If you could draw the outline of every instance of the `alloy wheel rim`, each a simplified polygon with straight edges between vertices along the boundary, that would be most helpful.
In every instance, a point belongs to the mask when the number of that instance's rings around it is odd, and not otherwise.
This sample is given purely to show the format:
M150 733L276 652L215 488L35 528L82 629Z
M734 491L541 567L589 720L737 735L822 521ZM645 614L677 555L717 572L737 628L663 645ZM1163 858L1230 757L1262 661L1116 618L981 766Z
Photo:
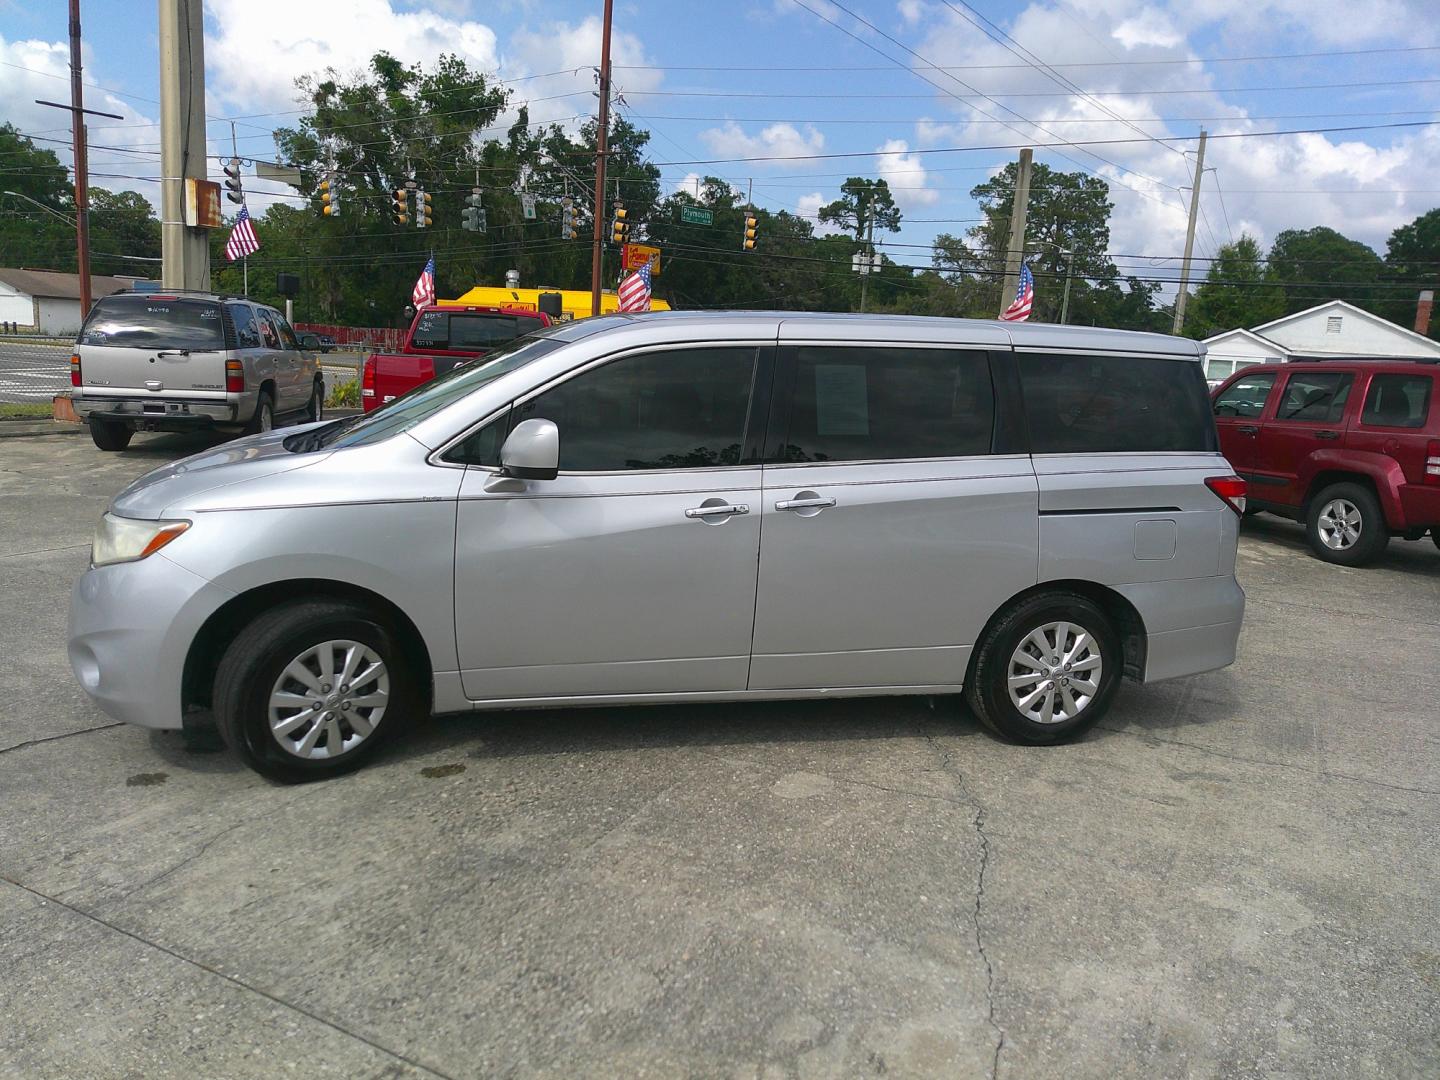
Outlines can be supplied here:
M305 649L286 666L273 684L268 703L268 724L272 737L286 753L305 760L332 760L355 749L372 735L388 707L390 681L384 661L370 646L352 640L336 638Z
M1317 527L1321 541L1327 548L1337 551L1347 550L1357 542L1363 529L1363 519L1358 507L1348 499L1338 498L1327 502L1319 513Z
M1080 716L1099 693L1104 661L1095 637L1081 626L1067 621L1054 621L1034 628L1016 647L1007 666L1007 688L1012 704L1028 721L1048 725L1070 722Z

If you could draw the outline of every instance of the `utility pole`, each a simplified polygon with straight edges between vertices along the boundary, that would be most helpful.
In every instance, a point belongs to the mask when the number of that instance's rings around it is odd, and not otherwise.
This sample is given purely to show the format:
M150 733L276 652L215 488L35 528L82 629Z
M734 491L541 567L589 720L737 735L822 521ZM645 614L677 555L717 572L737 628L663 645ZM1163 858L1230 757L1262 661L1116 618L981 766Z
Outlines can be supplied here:
M867 236L862 255L864 262L862 270L862 289L859 312L864 313L866 309L868 294L868 282L870 274L873 270L873 225L874 221L873 206L873 193L867 194L866 200Z
M605 0L603 12L602 45L599 79L599 101L594 207L591 297L591 315L600 315L603 262L604 194L606 172L610 94L610 56L613 0Z
M1182 332L1188 296L1188 287L1199 203L1200 188L1203 170L1207 132L1202 128L1199 135L1195 171L1189 209L1188 223L1179 288L1175 303L1172 333L1178 335Z
M1073 262L1075 255L1075 251L1062 249L1062 253L1066 256L1067 260L1061 312L1060 317L1060 325L1067 324L1073 267Z
M161 105L162 201L162 284L167 288L208 289L210 285L209 252L206 230L185 225L187 180L207 176L203 41L204 35L201 0L159 0L159 37Z
M1025 148L1020 151L1017 168L1010 223L1010 233L1006 255L1006 271L1000 298L1000 314L1004 312L1013 300L1018 289L1020 270L1023 261L1029 190L1032 170L1033 152L1032 148Z

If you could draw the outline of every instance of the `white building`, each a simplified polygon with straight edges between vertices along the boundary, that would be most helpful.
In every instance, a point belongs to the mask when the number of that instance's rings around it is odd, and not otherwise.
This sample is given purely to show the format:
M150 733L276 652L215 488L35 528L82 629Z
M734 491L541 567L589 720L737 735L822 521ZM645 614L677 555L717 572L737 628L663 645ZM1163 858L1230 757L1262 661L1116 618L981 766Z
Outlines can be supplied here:
M80 284L79 274L39 270L0 268L0 323L13 324L18 331L57 337L73 337L78 333L81 322L79 306ZM97 298L131 288L131 279L91 275L92 297Z
M1205 339L1208 352L1207 377L1212 380L1223 379L1239 368L1255 364L1331 358L1373 359L1428 359L1440 361L1440 343L1341 300L1336 300L1248 329L1231 330Z

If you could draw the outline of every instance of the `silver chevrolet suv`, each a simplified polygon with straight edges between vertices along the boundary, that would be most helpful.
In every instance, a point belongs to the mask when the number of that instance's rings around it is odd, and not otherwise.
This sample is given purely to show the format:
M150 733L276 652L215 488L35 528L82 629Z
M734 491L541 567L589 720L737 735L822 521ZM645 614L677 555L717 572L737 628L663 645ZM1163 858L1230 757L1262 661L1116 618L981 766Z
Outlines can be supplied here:
M124 450L135 431L172 431L212 426L247 433L269 431L281 419L320 420L324 393L315 353L304 350L287 320L275 309L249 300L211 293L188 292L122 293L99 299L83 325L71 363L72 400L76 413L88 424L96 447L108 451Z

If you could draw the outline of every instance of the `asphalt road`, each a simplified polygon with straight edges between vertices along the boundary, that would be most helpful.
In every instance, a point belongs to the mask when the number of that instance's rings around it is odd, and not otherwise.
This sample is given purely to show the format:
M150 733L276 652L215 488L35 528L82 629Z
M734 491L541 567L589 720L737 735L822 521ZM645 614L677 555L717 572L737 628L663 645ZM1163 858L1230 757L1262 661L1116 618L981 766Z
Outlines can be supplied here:
M470 715L425 722L354 777L305 787L274 787L220 753L188 750L180 737L114 725L91 707L70 676L63 649L67 589L85 565L89 530L109 495L134 475L202 444L187 436L138 436L128 453L105 455L77 434L0 441L0 921L0 1073L9 1076L448 1076L1433 1077L1440 1073L1440 616L1440 555L1430 542L1395 543L1377 568L1347 571L1311 559L1295 525L1261 517L1246 523L1239 567L1250 601L1239 663L1222 673L1125 691L1102 727L1074 746L1025 750L990 738L951 700L888 700Z
M0 403L47 403L57 394L70 392L69 363L73 350L69 345L37 345L0 339ZM325 379L327 394L336 384L355 380L363 355L357 353L336 352L322 355L321 369Z

